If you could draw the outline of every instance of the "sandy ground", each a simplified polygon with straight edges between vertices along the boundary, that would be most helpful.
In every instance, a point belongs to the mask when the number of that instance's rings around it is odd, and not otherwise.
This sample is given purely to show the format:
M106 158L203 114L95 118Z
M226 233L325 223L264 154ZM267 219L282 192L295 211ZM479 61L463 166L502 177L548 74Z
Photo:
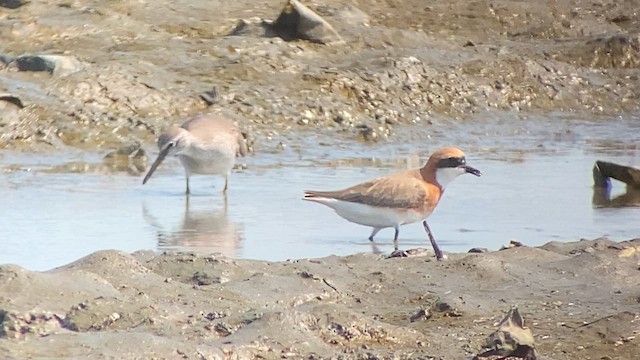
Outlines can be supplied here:
M486 339L512 305L518 307L533 335L539 359L637 359L639 346L640 260L640 239L622 243L600 240L565 243L550 243L538 248L520 247L482 254L448 254L446 261L436 262L432 252L421 251L415 256L391 258L370 254L274 262L229 259L220 255L164 254L99 251L71 264L45 272L32 272L13 265L0 266L0 314L1 324L0 355L3 359L132 358L178 359L323 358L392 359L465 359L482 352Z
M284 1L18 1L0 1L0 148L30 152L62 150L69 147L101 152L137 143L150 144L162 129L179 118L204 111L226 111L237 117L257 151L268 151L309 131L322 131L329 136L367 141L393 140L396 125L427 126L438 116L463 120L476 114L569 112L592 116L637 113L640 107L640 15L640 1L455 1L427 2L423 0L335 1L307 3L336 28L345 43L328 45L263 36L259 23L277 18ZM182 254L100 252L49 272L31 272L13 265L0 266L0 357L4 359L131 358L238 358L384 358L463 359L482 352L481 346L511 306L517 305L534 337L539 357L554 359L638 359L640 240L617 244L602 239L478 254L450 254L445 262L436 262L431 255L396 258L364 254L274 263ZM21 67L15 59L27 55L57 55L51 72ZM216 105L205 101L215 87L219 95Z

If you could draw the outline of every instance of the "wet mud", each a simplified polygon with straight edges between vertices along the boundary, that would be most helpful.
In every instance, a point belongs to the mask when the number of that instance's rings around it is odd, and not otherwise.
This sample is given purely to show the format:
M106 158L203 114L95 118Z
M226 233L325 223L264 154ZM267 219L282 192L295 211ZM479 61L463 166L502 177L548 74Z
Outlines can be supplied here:
M631 359L637 356L639 324L638 306L640 287L637 281L640 250L640 240L617 243L604 239L566 243L553 242L537 248L514 246L501 251L467 254L447 254L446 261L436 261L432 251L410 251L406 257L365 254L273 262L231 259L219 254L208 255L137 252L100 251L64 266L45 272L32 272L11 264L0 266L0 355L5 359L40 358L57 359L76 358L99 359L105 358L220 359L257 358L460 359L486 353L487 340L498 329L525 329L520 338L542 359ZM499 325L512 306L517 306L520 320Z
M75 1L52 4L40 1L4 3L0 16L3 44L0 50L0 101L2 114L0 146L13 149L46 150L68 147L105 150L152 141L163 128L183 117L206 111L225 111L237 117L262 151L277 149L279 139L303 132L325 132L329 136L375 142L392 137L399 124L427 127L439 116L464 119L476 114L506 113L565 111L591 116L638 112L640 48L637 2L539 2L526 4L519 1L481 2L453 1L425 4L421 1L327 1L306 5L332 30L339 41L308 41L265 30L265 24L278 24L288 10L284 1L252 2L192 1L130 2Z

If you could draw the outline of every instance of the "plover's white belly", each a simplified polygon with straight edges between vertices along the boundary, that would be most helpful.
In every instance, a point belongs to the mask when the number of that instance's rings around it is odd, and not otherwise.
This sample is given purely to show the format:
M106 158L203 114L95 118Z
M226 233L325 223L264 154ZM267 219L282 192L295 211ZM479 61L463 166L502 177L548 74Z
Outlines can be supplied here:
M337 200L335 199L320 198L313 200L324 204L334 209L337 214L349 221L362 225L374 227L378 228L393 227L405 224L417 222L426 218L431 214L413 209L387 208L381 207L376 207L364 204Z

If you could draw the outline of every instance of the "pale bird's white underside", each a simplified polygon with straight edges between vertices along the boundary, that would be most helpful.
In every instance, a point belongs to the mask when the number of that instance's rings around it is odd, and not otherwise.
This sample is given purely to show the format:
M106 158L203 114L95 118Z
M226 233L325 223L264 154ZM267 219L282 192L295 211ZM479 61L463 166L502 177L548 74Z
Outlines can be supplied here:
M176 154L183 165L188 176L195 174L224 175L229 175L235 163L236 157L236 150L235 139L228 137L221 137L217 139L217 146L208 148L197 146L187 146L176 149Z
M336 199L317 197L307 199L326 205L334 209L338 215L351 222L370 227L379 228L393 227L416 222L426 219L431 214L412 210L378 207L376 207L360 203L342 201Z

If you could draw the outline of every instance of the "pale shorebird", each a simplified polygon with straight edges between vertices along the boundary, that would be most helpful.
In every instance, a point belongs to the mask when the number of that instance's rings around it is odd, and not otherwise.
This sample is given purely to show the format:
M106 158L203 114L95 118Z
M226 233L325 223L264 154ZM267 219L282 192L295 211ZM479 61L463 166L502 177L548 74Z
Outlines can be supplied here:
M247 152L247 147L243 137L235 122L226 116L218 114L203 114L187 119L181 126L173 125L159 137L157 143L160 151L156 159L151 166L144 179L143 184L147 182L157 168L168 154L177 155L185 170L186 178L186 193L190 194L189 179L192 174L199 174L222 175L226 181L222 192L226 193L228 186L228 178L235 163L237 155L245 156Z
M373 241L374 237L381 229L391 227L395 228L394 244L396 251L400 225L422 221L438 260L442 260L443 256L430 230L426 220L433 212L442 196L447 185L461 174L469 173L478 176L482 176L480 171L467 165L464 153L455 147L447 147L434 152L430 157L424 167L377 178L342 190L334 191L305 191L304 200L314 201L333 208L336 213L348 221L373 228L368 240Z

